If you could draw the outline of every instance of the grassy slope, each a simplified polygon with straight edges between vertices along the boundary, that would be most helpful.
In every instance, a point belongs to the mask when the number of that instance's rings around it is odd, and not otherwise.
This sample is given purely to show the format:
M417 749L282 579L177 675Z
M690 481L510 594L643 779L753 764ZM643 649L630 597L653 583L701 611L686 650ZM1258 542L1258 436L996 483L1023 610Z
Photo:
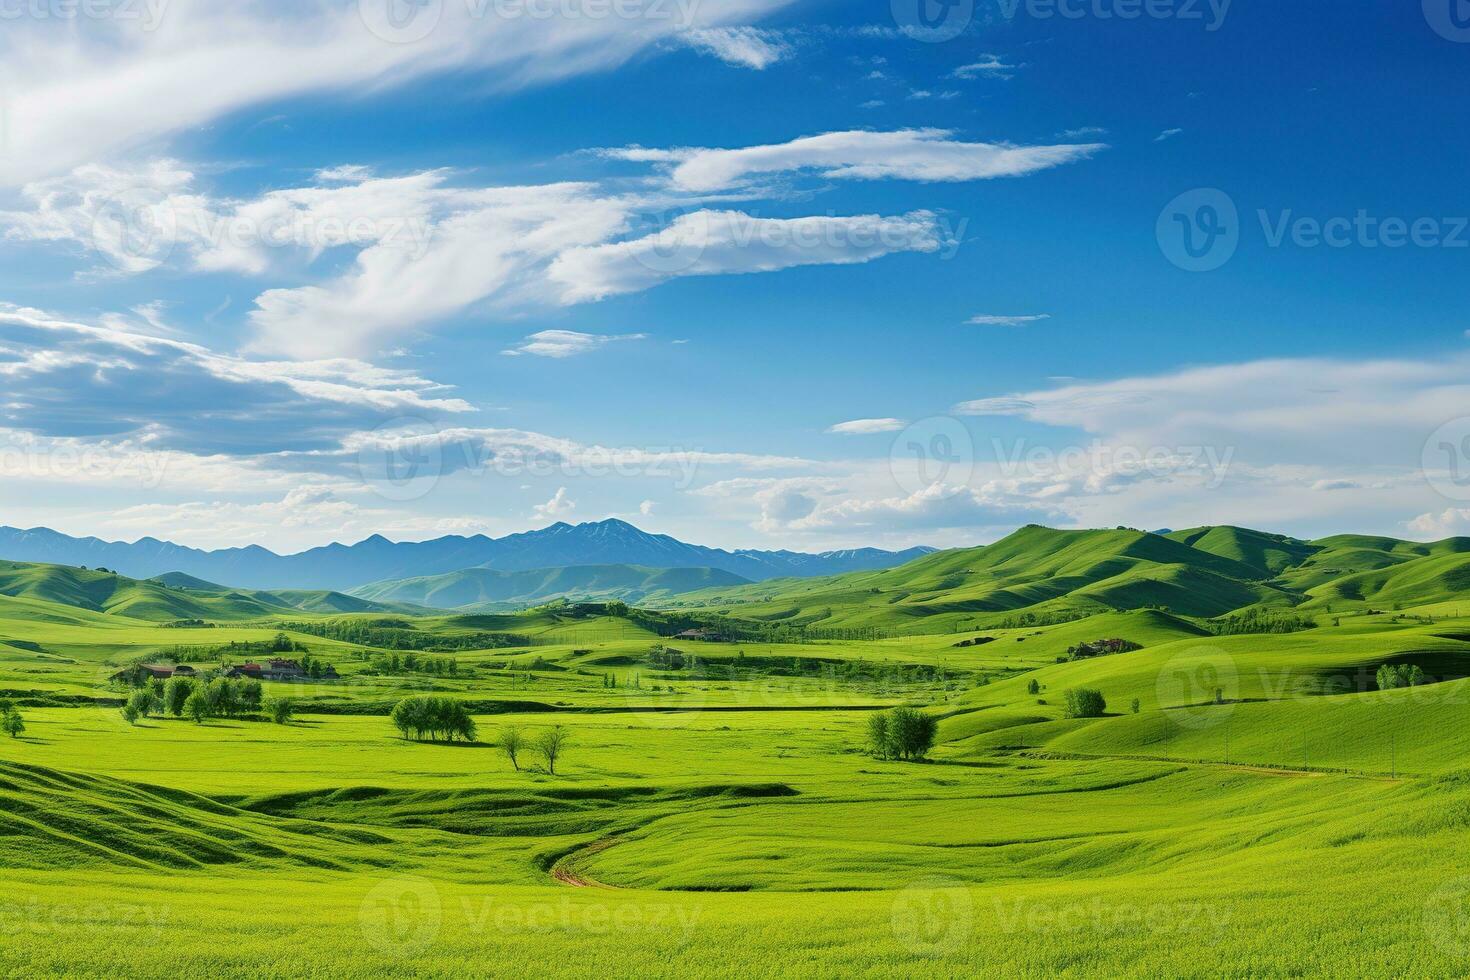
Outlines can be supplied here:
M455 696L567 701L565 713L481 716L482 739L515 724L529 737L562 723L574 738L558 775L512 769L494 749L405 744L382 717L317 715L284 727L257 722L154 720L130 727L110 708L28 708L26 739L0 739L0 863L23 923L0 946L6 974L453 976L485 970L544 975L582 973L591 957L612 972L652 976L759 975L1459 975L1465 971L1461 870L1470 859L1469 621L1425 623L1347 614L1341 624L1283 636L1210 637L1191 620L1153 610L1113 611L1050 627L805 645L699 644L701 659L725 665L746 658L943 664L972 672L959 689L849 685L814 677L662 678L640 659L657 638L620 620L545 608L527 615L414 618L419 629L450 634L504 629L547 645L458 654L465 666L514 661L521 671L483 670L445 685ZM1238 534L1161 546L1104 532L1084 538L1039 536L1012 554L932 556L927 575L999 580L1011 595L1048 593L1048 578L1088 579L1059 598L1097 606L1174 584L1201 604L1233 602L1232 588L1271 598L1290 572ZM37 680L68 685L148 646L264 636L268 629L169 630L117 615L25 597L0 599L0 688ZM1419 605L1455 596L1456 545L1402 547L1360 539L1321 546L1307 561L1393 554L1370 591ZM859 695L888 703L906 697L944 715L934 764L877 761L860 749L867 712L837 709ZM1406 691L1371 691L1373 670L1384 662L1419 663L1440 683ZM1136 640L1142 651L1056 664L1068 645L1113 635ZM1114 714L1094 721L1062 718L1066 689L1098 687ZM391 696L396 680L352 676L319 692L345 701ZM566 888L550 879L552 867L614 888ZM301 637L339 661L349 646ZM994 642L956 648L977 634Z

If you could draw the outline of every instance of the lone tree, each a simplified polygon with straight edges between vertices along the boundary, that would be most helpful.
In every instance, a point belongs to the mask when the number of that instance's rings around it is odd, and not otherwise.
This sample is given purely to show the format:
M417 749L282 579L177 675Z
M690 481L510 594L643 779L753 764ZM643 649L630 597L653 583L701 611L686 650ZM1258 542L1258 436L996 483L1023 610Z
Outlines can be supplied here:
M1106 711L1106 701L1101 692L1093 689L1074 689L1067 691L1065 717L1070 718L1095 718L1102 717Z
M868 734L870 747L880 758L893 759L919 760L925 758L933 746L937 732L937 718L912 708L898 707L869 717Z
M0 716L0 730L13 738L18 738L25 730L25 724L18 710L10 705Z
M184 677L172 677L166 682L163 699L166 710L175 717L183 717L185 709L185 704L195 689L195 684L192 679Z
M131 724L139 717L147 718L157 710L158 704L151 690L145 688L134 691L130 696L124 710L124 715L126 718L130 710L133 716L128 719Z
M549 774L555 775L557 759L562 755L569 741L569 733L559 724L541 734L536 743L536 748L545 760Z
M513 726L502 730L497 739L497 745L512 764L515 771L519 772L518 754L526 748L526 744L519 729Z
M889 727L889 715L885 712L876 712L868 717L868 743L871 752L880 759L888 759L893 757L894 747L892 736Z
M284 725L292 720L294 713L294 702L287 698L271 699L266 706L268 712L271 719L275 724Z
M201 724L213 714L210 703L210 699L204 689L197 688L188 695L183 707L184 714L197 724Z
M1040 693L1040 682L1034 678L1027 683L1027 694L1034 696Z

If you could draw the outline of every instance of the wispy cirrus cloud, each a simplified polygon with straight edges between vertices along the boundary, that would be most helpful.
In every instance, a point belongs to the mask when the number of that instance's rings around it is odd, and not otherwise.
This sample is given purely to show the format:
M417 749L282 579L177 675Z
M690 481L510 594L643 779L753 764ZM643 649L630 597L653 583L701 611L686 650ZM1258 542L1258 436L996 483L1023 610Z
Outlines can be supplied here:
M571 357L592 352L612 343L647 339L647 334L600 335L566 330L546 330L531 334L519 345L501 352L507 356L527 355L558 359Z
M746 26L697 29L685 32L679 38L690 47L718 58L728 64L755 70L762 70L790 55L792 48L778 32Z
M902 430L906 424L903 420L894 418L874 418L853 420L835 424L829 427L826 432L830 434L853 435L873 434L893 432Z
M387 16L388 0L339 0L293 5L258 3L223 5L208 0L127 4L131 17L72 17L61 31L55 17L9 18L0 40L0 61L7 65L7 152L0 156L0 184L13 186L123 153L251 106L316 93L356 99L431 75L455 71L478 73L488 85L510 89L613 68L653 45L696 31L748 24L788 4L790 0L723 0L718 4L671 4L658 0L620 4L620 16L537 16L526 6L474 3L425 4L399 20Z
M1020 326L1049 319L1051 314L1013 315L982 314L974 316L966 321L969 325L994 326Z
M688 148L664 149L633 147L600 151L611 158L665 165L676 188L692 192L710 192L734 187L751 177L809 171L833 180L873 180L894 179L929 182L968 181L1023 176L1087 158L1107 148L1101 143L1019 146L1010 144L965 142L954 139L952 131L939 129L912 129L887 132L857 130L800 138L786 143L731 149Z

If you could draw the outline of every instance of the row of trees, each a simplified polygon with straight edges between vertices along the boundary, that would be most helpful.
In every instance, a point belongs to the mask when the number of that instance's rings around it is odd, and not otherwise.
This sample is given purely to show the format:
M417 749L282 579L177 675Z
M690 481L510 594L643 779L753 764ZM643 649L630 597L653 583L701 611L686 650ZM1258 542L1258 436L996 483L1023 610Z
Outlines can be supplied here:
M881 759L922 760L933 747L937 732L937 718L909 707L898 707L870 715L868 726L869 749Z
M390 716L393 723L404 737L420 741L428 740L453 742L462 739L467 742L474 742L477 737L476 724L463 703L457 699L437 696L413 696L399 702L392 711Z
M570 740L570 734L560 725L556 725L533 740L527 740L518 728L512 726L501 730L496 739L496 745L505 755L516 771L520 771L519 758L522 753L534 752L540 755L544 761L549 774L555 775L557 761L564 752Z
M362 673L385 675L418 674L453 677L458 675L459 667L456 658L448 656L422 656L412 651L402 654L396 653L375 653L368 651L361 651L356 655L368 665Z
M258 680L217 677L210 680L197 680L185 677L172 677L166 683L156 678L131 693L121 710L124 718L132 725L140 719L156 715L170 714L175 717L187 717L199 724L212 717L236 717L259 712L264 708L268 717L279 724L286 724L294 716L294 703L289 699L273 699L268 703L264 701L262 684Z
M1399 688L1421 686L1428 681L1423 669L1416 665L1392 665L1384 664L1378 670L1376 676L1377 685L1380 690L1387 690Z

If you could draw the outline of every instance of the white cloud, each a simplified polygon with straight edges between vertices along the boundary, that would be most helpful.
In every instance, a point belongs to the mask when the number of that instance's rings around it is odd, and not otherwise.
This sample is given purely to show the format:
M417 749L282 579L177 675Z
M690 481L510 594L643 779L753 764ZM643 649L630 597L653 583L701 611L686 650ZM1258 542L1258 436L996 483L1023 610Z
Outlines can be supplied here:
M0 425L44 437L133 440L153 451L180 451L202 455L251 455L286 450L310 450L336 445L345 434L401 415L443 415L472 411L470 404L447 395L446 388L409 372L347 359L289 362L245 358L216 353L196 344L129 330L117 323L101 326L62 320L36 310L0 305Z
M1409 532L1422 539L1440 539L1448 537L1470 535L1470 508L1450 508L1439 512L1425 513L1409 521L1405 525Z
M1019 326L1031 323L1050 319L1050 314L1039 314L1035 315L978 315L970 318L967 323L971 325L1010 326Z
M565 358L588 353L614 342L641 340L648 338L646 334L598 335L566 330L547 330L531 334L518 346L501 352L511 356L529 355L553 358Z
M714 56L729 64L761 71L788 56L792 51L778 33L747 26L700 29L686 32L680 37L691 47Z
M953 78L969 80L980 77L991 77L1007 80L1013 77L1016 70L1026 66L1018 64L1005 64L998 55L990 54L982 55L982 60L956 68L951 74Z
M1164 142L1183 132L1182 128L1171 128L1163 131L1155 137L1154 142Z
M766 272L807 265L864 263L896 252L937 252L944 242L934 214L924 211L896 217L873 215L779 219L758 218L741 212L704 210L679 216L666 230L630 241L568 249L554 258L547 276L560 287L560 300L568 304L598 300L615 295L644 290L677 277Z
M937 129L914 129L891 132L847 131L802 138L787 143L732 149L693 148L661 150L636 147L602 151L613 158L668 165L674 185L684 191L711 192L736 186L751 176L813 170L825 178L863 180L898 179L932 182L968 181L1025 175L1084 159L1106 148L1102 143L1024 146L997 143L967 143L954 140L950 131Z
M305 4L219 4L210 0L174 0L129 6L139 17L75 17L61 30L47 18L9 19L0 40L0 62L7 66L8 152L0 157L0 185L16 185L120 153L256 105L318 93L357 98L428 75L456 71L477 71L487 83L507 89L615 67L649 46L692 30L748 23L787 4L788 0L723 0L719 5L650 3L635 6L633 16L502 16L495 5L456 3L427 5L398 32L383 17L384 2L339 0Z
M860 419L834 424L825 431L830 434L853 434L857 435L883 433L898 431L904 428L906 423L902 420L893 418L877 418L875 419Z
M643 500L639 506L639 513L643 516L650 516L654 514L657 504L655 500Z
M551 499L534 507L534 515L544 519L559 518L573 511L577 505L568 496L568 489L564 486L559 488Z

